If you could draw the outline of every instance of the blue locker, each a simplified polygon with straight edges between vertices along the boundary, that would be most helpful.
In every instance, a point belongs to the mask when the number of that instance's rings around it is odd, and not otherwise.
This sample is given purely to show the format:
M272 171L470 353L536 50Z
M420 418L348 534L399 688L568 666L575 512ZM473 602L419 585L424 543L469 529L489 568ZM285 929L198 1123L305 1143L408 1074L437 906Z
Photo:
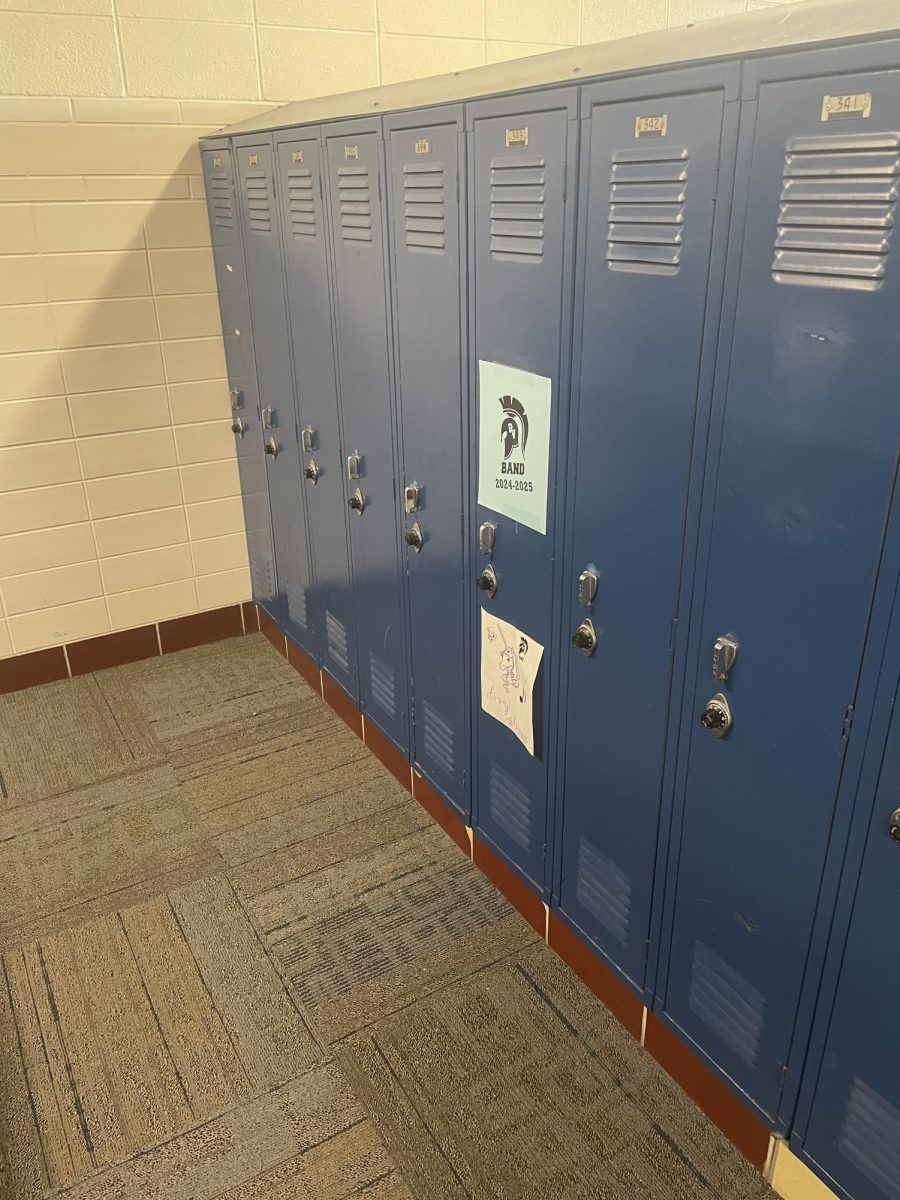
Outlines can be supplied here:
M231 145L225 140L207 142L201 154L232 406L232 417L241 485L253 598L276 621L280 620L269 502L244 258L241 242L240 216L237 208Z
M272 144L267 136L251 135L234 140L251 311L276 558L276 570L281 603L281 623L286 633L313 657L317 657L314 629L308 613L312 577L307 542L300 458L291 363L291 352L283 280L279 217L276 202Z
M316 586L309 606L310 618L315 627L321 665L357 702L359 697L357 657L353 613L343 463L334 356L326 216L323 210L319 130L304 128L276 134L279 205L284 242L287 291L306 496L306 508Z
M402 441L403 481L397 497L405 518L404 540L409 604L410 670L412 681L411 751L417 770L469 818L469 753L466 656L459 651L467 639L464 534L467 423L464 405L462 342L465 327L464 234L460 205L463 126L461 106L386 118L398 415Z
M521 397L479 394L480 363L497 364L550 381L550 416L547 455L546 533L489 506L476 503L470 536L473 549L473 652L473 817L480 834L540 889L546 885L549 787L555 755L556 719L554 632L559 613L555 600L556 560L565 489L564 451L569 380L572 285L574 184L577 149L577 91L573 88L484 101L467 105L470 306L471 389L476 398L473 435L473 482L482 482L479 446L481 414L492 426L497 443L529 452L521 417L505 405ZM533 695L534 755L508 727L481 708L480 681L482 610L505 621L545 648ZM501 507L507 506L496 476L494 480ZM528 470L539 469L532 453Z
M897 682L900 665L900 632L897 628L882 692L881 712L893 715L886 743L883 736L874 740L869 756L874 771L881 770L874 793L861 793L857 823L867 834L860 873L848 872L844 889L852 909L847 936L834 939L833 954L839 974L836 991L820 1004L819 1017L824 1043L808 1071L806 1106L810 1109L805 1131L795 1146L840 1195L859 1200L897 1200L900 1195L900 1083L893 1025L900 1006L900 965L893 928L900 901L900 712Z
M569 461L574 477L567 524L571 531L563 590L563 647L580 627L588 644L563 649L565 727L560 776L559 862L553 886L559 909L638 989L645 986L670 695L692 448L701 456L711 397L717 309L721 294L733 164L739 72L731 65L638 81L596 84L583 89L579 205L579 305L573 369L578 406L571 419Z
M405 751L408 747L408 698L404 601L399 544L398 477L392 401L391 348L382 181L383 151L379 119L331 125L324 129L328 202L334 266L334 298L340 408L343 432L345 503L348 508L356 635L359 659L360 699L363 713Z
M809 947L847 743L894 474L898 427L895 387L900 358L895 332L900 286L890 235L900 174L900 74L865 72L868 52L844 49L746 67L736 195L745 199L736 211L726 322L733 327L732 353L718 380L714 421L700 556L702 585L698 589L683 718L679 785L667 903L668 952L658 989L662 1014L776 1124L785 1127L782 1092L802 1055L808 1031L796 1020L806 970L817 972Z

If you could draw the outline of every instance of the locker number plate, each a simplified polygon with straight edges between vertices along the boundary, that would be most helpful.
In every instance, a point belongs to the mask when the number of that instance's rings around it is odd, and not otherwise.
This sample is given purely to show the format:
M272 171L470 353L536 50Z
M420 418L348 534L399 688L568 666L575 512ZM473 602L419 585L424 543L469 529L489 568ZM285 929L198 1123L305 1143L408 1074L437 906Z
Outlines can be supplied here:
M528 145L528 137L529 131L527 126L522 128L507 128L505 132L505 144L507 148L514 145Z
M358 159L359 155L358 152L358 145L350 145L348 144L344 146L345 160Z
M292 163L303 163L303 150L296 150L292 152Z
M870 117L872 106L872 93L867 93L835 95L824 95L822 104L821 121L826 122L832 119L864 119Z
M667 113L653 116L636 116L634 138L649 136L660 137L667 135Z
M423 138L415 141L415 154L420 155L429 154L431 150L431 145L428 139Z

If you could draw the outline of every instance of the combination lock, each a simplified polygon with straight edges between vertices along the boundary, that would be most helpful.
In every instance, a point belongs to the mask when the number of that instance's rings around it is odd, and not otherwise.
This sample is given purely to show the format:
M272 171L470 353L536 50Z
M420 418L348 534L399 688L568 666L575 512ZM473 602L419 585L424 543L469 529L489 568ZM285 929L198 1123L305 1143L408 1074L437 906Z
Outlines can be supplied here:
M889 832L892 839L900 843L900 808L896 808L890 816Z
M423 545L423 538L422 531L417 521L405 532L404 539L406 544L413 549L416 553L420 553Z
M364 497L358 487L353 494L349 498L348 503L351 510L355 512L360 516L362 515L365 505Z
M488 598L492 598L496 593L498 583L496 575L492 565L488 564L482 571L476 581L476 587L485 594Z
M723 738L733 724L733 717L726 695L717 692L706 704L700 715L701 724L717 738Z
M244 423L241 417L235 415L231 428L233 433L243 438L246 428Z
M316 484L319 475L319 471L314 460L310 459L304 470L304 477L314 485Z
M572 645L583 653L586 657L590 657L597 648L597 638L594 626L590 619L585 619L580 623L571 639Z

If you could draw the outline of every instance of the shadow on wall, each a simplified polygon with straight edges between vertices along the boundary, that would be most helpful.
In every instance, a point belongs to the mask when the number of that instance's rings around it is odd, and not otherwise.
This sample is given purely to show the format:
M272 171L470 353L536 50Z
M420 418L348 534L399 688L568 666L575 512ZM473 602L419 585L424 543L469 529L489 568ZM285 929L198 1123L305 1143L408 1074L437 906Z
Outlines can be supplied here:
M0 286L6 329L0 339L0 657L246 600L250 593L245 534L216 286L197 142L207 127L36 126L21 133L49 144L71 136L87 160L105 171L83 176L32 175L19 181L31 204L4 205L0 249L9 268ZM134 138L144 145L165 142L166 154L148 154L144 175ZM53 169L34 152L31 161L37 169ZM75 160L63 153L58 170Z

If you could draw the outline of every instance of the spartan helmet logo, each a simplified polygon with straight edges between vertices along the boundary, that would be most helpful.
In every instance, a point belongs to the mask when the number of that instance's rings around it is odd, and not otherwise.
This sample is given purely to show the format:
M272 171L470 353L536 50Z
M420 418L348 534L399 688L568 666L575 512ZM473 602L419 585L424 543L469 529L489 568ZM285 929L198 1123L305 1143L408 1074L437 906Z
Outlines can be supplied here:
M517 398L508 395L500 397L500 402L502 410L501 437L503 444L503 455L504 461L509 460L514 449L518 448L523 458L527 441L528 431L528 420L523 406Z

